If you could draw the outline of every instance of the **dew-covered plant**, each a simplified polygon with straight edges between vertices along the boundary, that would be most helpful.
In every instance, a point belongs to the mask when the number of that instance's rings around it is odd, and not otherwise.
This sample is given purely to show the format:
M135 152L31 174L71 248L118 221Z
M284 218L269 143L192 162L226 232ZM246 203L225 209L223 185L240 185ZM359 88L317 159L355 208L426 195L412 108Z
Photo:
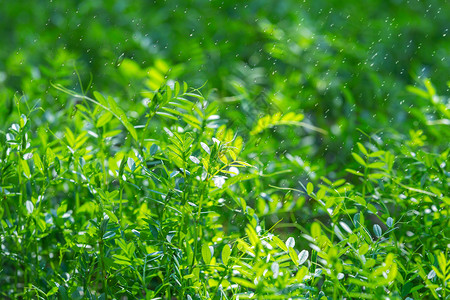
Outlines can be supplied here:
M4 40L0 53L0 299L450 299L450 203L449 192L450 112L448 72L448 12L439 0L419 1L257 1L118 1L85 1L7 2L0 10L0 34Z
M271 146L261 142L268 128L301 124L302 115L289 114L268 116L256 122L248 143L217 114L217 107L198 91L173 81L152 92L147 90L137 116L133 119L119 107L118 100L98 92L78 94L59 85L54 85L77 111L70 116L59 114L60 127L33 122L46 110L37 103L31 107L25 98L16 97L18 120L3 131L1 149L1 184L2 294L8 296L31 298L110 298L251 299L384 298L424 297L445 298L449 293L448 230L449 226L448 169L449 147L425 148L426 132L434 133L436 122L425 124L427 130L413 131L400 145L394 132L387 145L373 135L356 144L352 155L355 161L346 170L349 176L333 181L323 177L308 184L276 186L269 179L290 174L291 170L273 170L269 173L260 167L266 164L253 155ZM435 111L442 119L446 109ZM274 224L274 214L280 218Z

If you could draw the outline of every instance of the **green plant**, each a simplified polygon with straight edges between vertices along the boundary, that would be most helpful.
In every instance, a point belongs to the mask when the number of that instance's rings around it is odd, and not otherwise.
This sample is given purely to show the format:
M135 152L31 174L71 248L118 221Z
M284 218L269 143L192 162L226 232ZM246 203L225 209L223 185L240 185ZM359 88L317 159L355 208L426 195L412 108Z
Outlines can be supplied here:
M276 2L253 0L245 3L233 0L211 3L170 1L158 3L119 0L107 3L64 1L27 3L9 2L0 9L0 34L7 40L0 52L0 296L6 299L417 299L448 299L450 274L449 121L447 42L448 13L440 2L350 1Z

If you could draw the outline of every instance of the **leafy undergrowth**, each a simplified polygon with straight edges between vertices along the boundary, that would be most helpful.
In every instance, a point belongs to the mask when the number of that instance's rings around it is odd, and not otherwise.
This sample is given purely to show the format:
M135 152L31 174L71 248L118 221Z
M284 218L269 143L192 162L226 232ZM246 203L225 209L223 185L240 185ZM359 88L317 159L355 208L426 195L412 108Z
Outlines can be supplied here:
M409 136L390 130L383 137L371 132L359 141L354 140L353 161L342 167L347 175L330 181L317 165L285 152L275 168L271 163L279 160L271 142L273 130L294 127L303 127L323 135L327 132L306 122L301 113L267 114L254 122L254 127L248 130L229 123L218 115L216 104L198 90L176 82L165 85L155 92L145 91L143 101L134 103L133 113L126 112L118 105L122 101L98 92L76 93L59 85L54 85L61 98L67 97L67 108L59 111L23 97L14 97L18 119L0 134L1 255L0 290L4 297L79 299L289 299L406 299L448 299L450 272L449 246L450 224L448 121L448 99L438 95L429 81L425 81L424 89L410 88L421 104L410 111L422 129L411 128ZM294 173L299 167L319 175L293 183Z

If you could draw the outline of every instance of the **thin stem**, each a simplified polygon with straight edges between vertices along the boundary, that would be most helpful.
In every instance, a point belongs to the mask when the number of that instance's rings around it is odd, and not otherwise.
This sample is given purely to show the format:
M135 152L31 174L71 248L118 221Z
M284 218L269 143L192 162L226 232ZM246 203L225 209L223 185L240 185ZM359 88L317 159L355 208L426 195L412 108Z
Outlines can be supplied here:
M101 269L102 269L101 272L103 287L103 291L105 295L106 297L107 295L107 291L108 287L107 284L106 271L104 259L104 242L102 238L101 237L99 244L100 251Z
M141 138L140 144L138 148L141 149L143 147L147 130L148 130L149 125L151 120L155 114L155 112L151 112L153 113L150 113L145 125L144 128Z
M123 181L120 177L119 180L119 209L120 223L121 227L123 224L123 220L122 216L123 216L122 212L123 208L123 191L124 187L123 185Z

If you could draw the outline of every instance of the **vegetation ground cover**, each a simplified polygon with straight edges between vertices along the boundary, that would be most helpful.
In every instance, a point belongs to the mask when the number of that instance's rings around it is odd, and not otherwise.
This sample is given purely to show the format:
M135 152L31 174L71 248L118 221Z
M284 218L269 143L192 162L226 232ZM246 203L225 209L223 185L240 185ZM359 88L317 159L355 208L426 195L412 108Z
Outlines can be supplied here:
M7 299L450 299L450 266L449 127L450 123L448 22L450 14L446 1L250 1L173 1L114 1L11 2L0 5L0 35L7 41L0 51L0 296Z

